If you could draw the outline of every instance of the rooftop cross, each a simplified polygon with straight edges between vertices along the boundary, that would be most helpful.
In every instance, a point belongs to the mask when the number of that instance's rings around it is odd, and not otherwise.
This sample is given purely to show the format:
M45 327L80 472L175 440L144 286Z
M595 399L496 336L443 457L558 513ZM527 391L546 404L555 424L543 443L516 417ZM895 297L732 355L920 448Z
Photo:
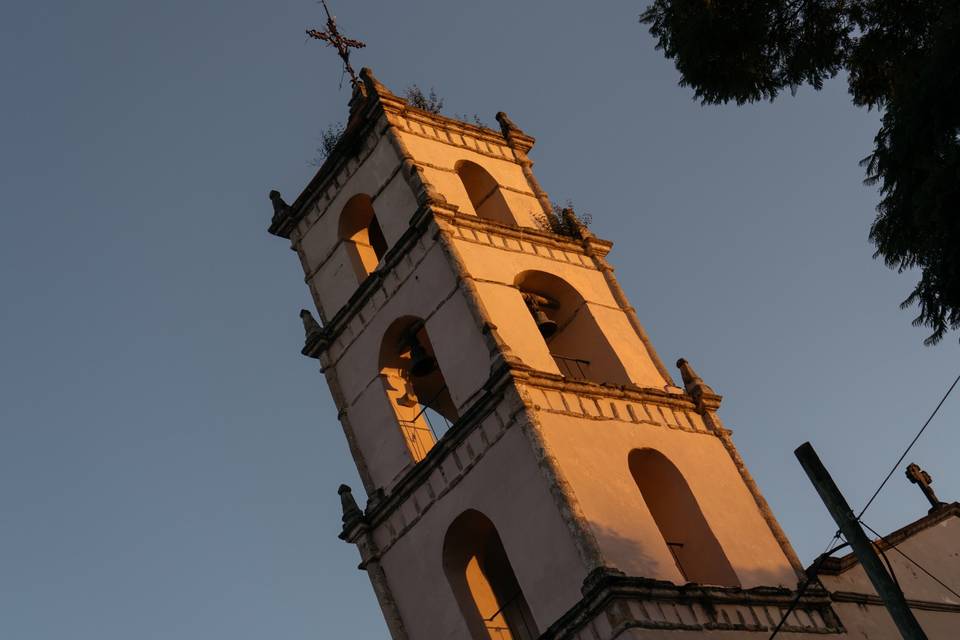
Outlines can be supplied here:
M906 476L911 483L918 484L925 496L932 505L932 510L944 505L937 497L932 488L932 478L927 472L923 470L916 463L912 463L907 467Z
M306 33L309 37L323 41L336 49L343 62L345 70L351 78L351 85L357 86L358 79L349 61L350 48L358 49L367 46L363 42L343 36L337 28L335 19L331 14L325 0L321 0L327 17L326 30L320 31L313 29L307 29Z

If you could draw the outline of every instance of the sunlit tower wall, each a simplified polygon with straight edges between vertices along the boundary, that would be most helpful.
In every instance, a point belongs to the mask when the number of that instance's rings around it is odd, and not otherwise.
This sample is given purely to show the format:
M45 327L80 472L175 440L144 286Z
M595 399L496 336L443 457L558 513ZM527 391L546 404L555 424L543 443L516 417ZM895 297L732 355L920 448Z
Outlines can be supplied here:
M368 499L361 511L348 487L341 487L344 539L356 545L394 639L574 638L733 637L767 635L792 600L802 568L717 415L721 398L682 360L678 384L658 357L606 259L613 244L595 237L572 212L555 210L534 176L528 154L535 141L500 113L497 131L415 108L389 91L365 68L351 98L348 124L340 141L302 193L290 205L275 191L270 233L288 239L300 260L320 321L305 312L305 355L319 359ZM812 587L789 617L785 636L833 633L840 629L825 592Z

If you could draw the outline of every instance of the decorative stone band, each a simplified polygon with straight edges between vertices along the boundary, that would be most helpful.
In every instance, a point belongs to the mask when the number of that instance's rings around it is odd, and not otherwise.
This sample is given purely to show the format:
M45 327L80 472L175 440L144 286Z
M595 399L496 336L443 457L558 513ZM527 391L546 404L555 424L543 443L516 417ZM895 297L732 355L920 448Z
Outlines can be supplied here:
M864 606L874 606L886 609L886 603L878 596L874 594L868 594L856 592L838 591L834 591L829 594L833 602L852 603ZM933 611L960 614L960 605L946 602L940 602L925 600L919 600L907 598L906 602L909 608L917 610Z
M530 254L565 263L596 269L595 264L584 248L581 240L561 236L555 233L524 227L506 225L469 215L450 216L440 209L437 213L438 224L454 238L477 244L481 244L507 251ZM606 255L613 243L603 241L596 241L597 248L601 251L600 255Z
M727 631L754 632L765 639L776 626L795 598L797 593L789 589L762 587L747 589L693 585L675 585L669 582L626 576L615 570L601 569L590 575L584 583L582 600L559 619L542 635L540 640L603 640L632 637L628 629L684 631ZM785 633L842 634L846 631L832 609L829 595L818 587L811 587L788 617L781 631Z
M881 552L890 550L908 539L926 529L936 525L951 517L960 517L960 503L954 502L945 505L920 519L905 526L893 532L874 542L875 547ZM820 575L840 575L860 563L853 552L841 557L827 557L820 566Z
M471 470L506 432L521 419L526 408L519 397L513 390L509 368L503 367L492 375L485 394L453 425L427 454L425 458L411 467L388 495L371 497L363 520L372 528L380 554L385 553Z
M508 430L527 418L525 412L531 409L552 411L547 402L560 402L570 414L602 420L616 419L714 435L706 426L689 398L652 389L631 390L594 384L565 382L560 377L503 365L492 373L483 394L420 461L408 469L389 494L372 496L363 520L375 533L376 542L381 554L386 552L473 468ZM539 397L543 399L543 406L536 402Z
M616 420L635 423L643 423L692 432L713 433L704 421L693 401L685 395L664 393L656 389L638 389L569 381L557 376L532 371L527 373L521 386L530 399L537 411L564 414L600 420Z
M408 106L402 113L389 108L385 110L389 123L403 132L420 137L439 141L445 144L451 144L484 155L514 162L514 153L504 139L501 133L488 128L476 126L437 114L431 114Z

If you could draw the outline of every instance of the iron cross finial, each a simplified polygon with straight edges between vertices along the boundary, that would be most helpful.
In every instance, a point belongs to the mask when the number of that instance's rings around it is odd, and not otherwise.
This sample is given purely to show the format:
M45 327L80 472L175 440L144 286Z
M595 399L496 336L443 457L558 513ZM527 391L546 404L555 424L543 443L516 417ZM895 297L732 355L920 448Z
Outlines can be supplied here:
M944 504L937 497L932 488L932 477L915 463L910 463L906 470L906 477L910 482L918 485L932 506L931 510L936 509Z
M350 48L360 49L366 46L363 42L343 36L337 28L335 19L331 14L325 0L321 0L327 17L326 30L320 31L313 29L307 29L306 33L309 37L326 42L330 46L335 48L343 62L345 71L350 75L351 85L356 86L359 81L349 61Z

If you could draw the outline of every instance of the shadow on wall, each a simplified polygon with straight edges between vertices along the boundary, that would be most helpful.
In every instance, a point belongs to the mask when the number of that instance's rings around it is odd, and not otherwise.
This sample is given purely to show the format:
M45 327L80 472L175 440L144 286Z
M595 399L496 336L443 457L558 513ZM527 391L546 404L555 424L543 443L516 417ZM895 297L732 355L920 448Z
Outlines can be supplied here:
M502 193L499 185L489 173L479 165L473 162L462 160L455 164L455 170L461 181L477 216L483 218L506 225L516 225L517 223Z
M636 561L632 566L656 567L660 558L654 552L653 546L664 542L639 539L616 529L592 524L591 528L604 552L613 558L621 558L628 557ZM796 589L800 580L784 583L784 574L781 568L767 570L752 568L748 583L734 585L720 584L713 582L697 582L691 579L678 581L667 575L633 570L629 567L619 566L613 561L611 567L622 571L629 576L672 582L678 585L693 583L709 586L739 586L745 589L760 586Z
M443 564L447 578L471 635L474 640L534 640L539 634L531 612L517 580L500 538L492 522L483 514L473 509L459 515L450 526L444 539Z
M645 572L651 575L640 575L631 567L656 567L663 558L657 556L653 547L661 542L627 534L614 528L591 523L591 528L600 546L612 567L633 576L661 580L673 581L673 577L661 574L654 575L654 571ZM614 558L629 558L632 566L617 566Z
M669 550L681 575L689 582L727 586L740 586L740 582L725 553L711 529L686 481L680 472L666 456L653 449L637 449L630 452L628 462L631 473L661 534L664 543Z

